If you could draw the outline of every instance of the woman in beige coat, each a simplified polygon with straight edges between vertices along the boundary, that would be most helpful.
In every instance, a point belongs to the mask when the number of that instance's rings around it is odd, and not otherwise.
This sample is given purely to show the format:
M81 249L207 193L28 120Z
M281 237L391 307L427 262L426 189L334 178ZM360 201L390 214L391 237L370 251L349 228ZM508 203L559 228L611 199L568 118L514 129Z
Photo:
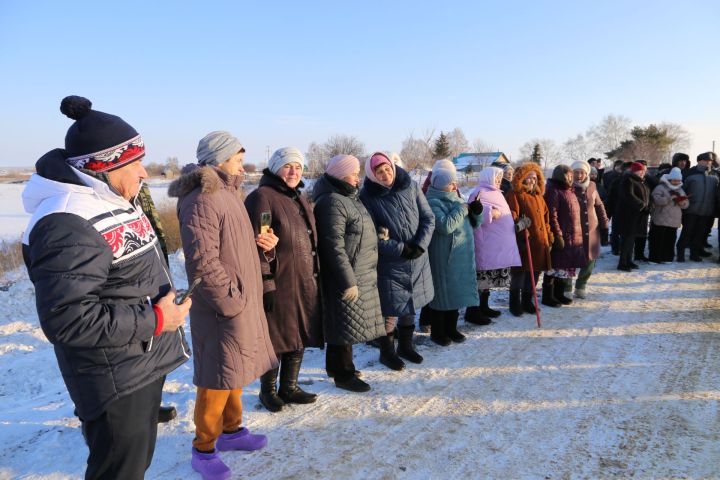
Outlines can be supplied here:
M277 240L272 231L256 238L241 196L242 162L245 151L240 142L227 132L212 132L200 141L197 151L199 168L183 176L171 184L168 195L178 198L177 209L188 277L191 282L200 277L202 281L195 291L190 315L194 361L194 384L198 387L194 418L196 429L192 452L192 467L206 479L229 478L232 473L217 455L217 450L258 450L267 444L266 436L250 434L246 427L241 428L242 412L241 394L243 387L277 365L263 309L263 289L257 245L271 258Z

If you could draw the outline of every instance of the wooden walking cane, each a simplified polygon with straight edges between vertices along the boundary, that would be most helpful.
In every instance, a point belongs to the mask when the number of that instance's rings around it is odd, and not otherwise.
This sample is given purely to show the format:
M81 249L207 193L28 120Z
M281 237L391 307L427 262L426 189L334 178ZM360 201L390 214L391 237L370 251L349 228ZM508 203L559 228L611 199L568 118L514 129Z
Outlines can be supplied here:
M534 272L531 253L530 246L528 229L524 228L524 233L526 245L526 250L528 259L528 263L530 270L532 285L532 289L535 302L537 323L537 327L540 328L542 327L541 323L540 304L538 301L538 299L535 279L534 276Z

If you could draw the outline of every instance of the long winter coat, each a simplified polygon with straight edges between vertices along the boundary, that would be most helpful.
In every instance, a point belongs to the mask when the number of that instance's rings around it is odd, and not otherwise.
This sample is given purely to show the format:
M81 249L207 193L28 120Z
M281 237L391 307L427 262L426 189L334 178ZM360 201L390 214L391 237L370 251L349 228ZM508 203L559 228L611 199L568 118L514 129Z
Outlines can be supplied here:
M579 185L575 184L574 189L576 195L580 206L581 222L583 237L583 247L588 262L597 259L600 253L601 241L600 230L607 230L609 227L609 220L606 213L604 205L597 191L595 183L587 179L585 185Z
M691 169L684 181L683 187L689 198L689 205L684 212L687 214L705 216L715 216L717 206L718 184L718 178L713 175L709 175L707 170L703 170L696 166Z
M512 182L512 190L507 193L507 202L513 218L516 222L522 216L528 217L532 223L528 229L530 248L534 271L539 272L551 269L550 250L554 237L549 222L549 211L544 198L545 182L541 169L536 163L526 163L516 169ZM523 271L530 271L526 250L526 243L524 233L520 232L516 237L517 244L519 248ZM523 183L532 170L536 173L538 180L536 187L532 192L528 192Z
M265 254L258 248L265 292L274 292L275 302L271 312L266 312L271 340L276 354L300 350L306 347L319 347L323 346L322 325L322 313L319 280L320 267L317 252L317 234L314 214L305 196L300 193L301 184L293 190L279 177L266 169L257 189L248 195L245 203L255 233L259 233L260 220L262 212L270 212L272 217L271 227L279 240L275 250L274 260L269 262Z
M347 345L372 340L385 335L385 323L382 317L377 285L377 265L378 261L377 234L371 217L358 197L358 189L326 174L315 183L313 194L315 205L314 210L318 231L324 314L324 331L326 343L334 345ZM359 287L359 298L355 303L342 300L343 291L353 286Z
M639 176L629 171L628 171L618 180L616 204L613 223L613 227L621 235L645 235L645 231L640 221L645 212L649 210L650 194L649 189Z
M476 271L482 271L512 267L522 265L516 241L516 236L513 217L507 202L501 190L493 185L492 169L487 169L480 173L479 185L469 194L468 202L479 199L483 205L482 223L474 230L474 250ZM493 221L491 211L493 207L499 210L502 215ZM483 175L483 172L488 172L488 175Z
M168 193L172 197L178 197L177 210L188 278L190 282L197 278L202 279L193 296L190 318L194 357L194 384L202 388L225 390L241 388L278 364L271 344L262 299L263 292L260 265L252 227L240 193L241 176L229 176L218 168L206 166L185 174L170 185Z
M435 216L435 229L429 247L429 253L435 296L429 306L436 310L453 310L479 304L475 266L473 228L467 206L462 198L455 192L445 192L430 186L427 193L428 202Z
M662 178L659 184L652 192L652 197L651 220L654 225L667 227L678 228L682 226L682 211L688 207L689 201L686 194L680 185L679 188L672 188L666 179Z
M156 317L151 305L171 289L165 260L150 222L138 206L115 194L108 185L67 165L62 150L57 149L43 156L36 165L37 173L32 176L22 194L25 210L33 215L23 237L23 257L35 289L37 313L43 332L54 348L61 374L80 418L85 421L98 418L110 403L144 387L169 373L189 358L189 348L185 342L183 328L154 337Z
M567 269L584 267L588 263L583 246L583 235L581 223L580 205L572 187L556 179L552 178L547 181L545 197L549 212L550 224L554 237L562 237L564 241L564 248L560 249L555 247L551 250L551 261L553 269Z
M376 228L388 227L390 240L379 240L378 287L383 315L387 317L414 315L416 310L428 304L434 296L434 291L428 253L424 253L418 258L409 260L401 256L405 242L412 242L427 252L435 225L435 217L419 187L402 168L395 166L395 179L393 185L389 188L374 182L366 177L360 198L370 214Z

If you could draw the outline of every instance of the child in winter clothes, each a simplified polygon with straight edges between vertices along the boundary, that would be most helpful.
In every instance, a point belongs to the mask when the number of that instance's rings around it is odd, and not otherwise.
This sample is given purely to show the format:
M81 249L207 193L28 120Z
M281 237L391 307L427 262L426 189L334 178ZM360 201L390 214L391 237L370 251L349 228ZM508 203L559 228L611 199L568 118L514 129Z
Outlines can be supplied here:
M468 307L465 313L465 321L481 325L490 324L490 319L500 315L499 311L491 309L488 304L491 288L508 288L510 281L510 267L520 266L521 262L515 238L515 224L507 202L500 188L504 173L502 169L495 167L487 167L480 172L478 185L469 196L469 200L479 200L483 206L483 221L474 232L475 253L478 287L480 294L480 306Z
M649 237L649 260L656 263L672 262L674 258L676 237L678 228L682 225L682 210L689 206L689 200L682 187L682 171L677 167L673 167L669 173L662 175L660 182L652 192L652 200L651 221Z
M431 340L442 346L448 346L452 341L461 342L466 339L457 329L459 309L479 304L474 258L473 228L482 220L482 204L477 200L467 205L457 193L456 172L454 165L446 161L437 161L433 168L431 184L427 193L427 199L435 217L435 228L428 250L435 295L432 301L425 310L429 313L431 324Z

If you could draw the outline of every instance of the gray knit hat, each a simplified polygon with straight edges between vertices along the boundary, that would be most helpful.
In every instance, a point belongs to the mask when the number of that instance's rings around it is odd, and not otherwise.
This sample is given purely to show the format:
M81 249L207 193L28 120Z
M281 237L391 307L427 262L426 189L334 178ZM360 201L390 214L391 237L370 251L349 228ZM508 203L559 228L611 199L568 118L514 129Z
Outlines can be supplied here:
M228 132L224 131L213 131L201 139L198 145L196 155L199 166L212 165L217 166L231 158L234 155L245 150L240 141Z
M455 165L450 160L437 160L433 166L432 170L431 185L437 189L443 189L452 183L457 181L456 170Z
M277 174L280 169L285 165L291 163L296 163L305 168L305 161L304 156L298 148L294 147L285 147L275 151L268 161L268 168L272 173Z

